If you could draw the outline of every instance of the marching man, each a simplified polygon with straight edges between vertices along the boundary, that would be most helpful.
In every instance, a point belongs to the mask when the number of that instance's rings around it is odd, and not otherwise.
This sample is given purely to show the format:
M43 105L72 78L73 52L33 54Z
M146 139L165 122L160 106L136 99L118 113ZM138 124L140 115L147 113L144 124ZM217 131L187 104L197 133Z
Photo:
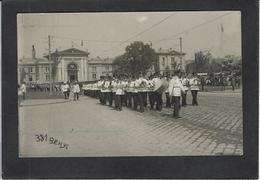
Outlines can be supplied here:
M192 77L189 81L191 93L193 98L192 101L192 105L194 105L198 106L197 97L197 96L199 89L199 79L197 78L195 73L192 73Z
M79 100L79 97L80 89L79 85L77 81L75 81L75 83L73 85L73 89L72 89L74 96L74 101Z
M173 117L176 118L180 118L179 112L180 110L180 102L181 92L184 92L185 90L178 76L179 72L176 72L173 76L169 83L169 87L168 92L169 90L169 95L173 97L174 107Z
M184 92L182 92L182 106L185 107L186 107L187 103L187 99L186 101L187 97L187 93L189 88L188 89L189 83L189 81L186 77L186 75L183 75L181 79L181 82L184 88Z

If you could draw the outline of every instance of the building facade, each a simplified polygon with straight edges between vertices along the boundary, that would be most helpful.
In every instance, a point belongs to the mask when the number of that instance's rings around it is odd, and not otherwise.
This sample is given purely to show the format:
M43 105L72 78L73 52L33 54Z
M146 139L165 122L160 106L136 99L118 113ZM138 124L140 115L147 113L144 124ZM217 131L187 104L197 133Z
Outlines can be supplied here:
M61 51L57 51L51 54L51 61L49 61L49 56L45 56L44 58L35 58L34 46L33 48L32 53L32 58L23 58L18 61L18 83L24 82L28 84L32 83L36 83L41 84L50 82L50 80L55 82L80 81L80 82L87 81L91 81L96 80L100 78L100 76L111 75L113 69L112 65L113 61L112 59L103 59L99 58L93 59L89 59L89 53L75 48L72 48ZM51 69L49 68L51 64Z
M185 71L185 64L186 66L185 59L185 53L183 53L170 49L161 49L161 48L157 51L156 52L158 60L157 65L157 69L161 72L159 73L163 74L167 72L171 72L175 70L178 70Z
M103 76L113 76L113 59L109 59L109 58L102 59L99 57L92 59L88 61L88 73L89 80L93 81L99 79Z
M49 82L50 78L50 63L47 59L33 58L23 58L18 61L18 83L21 84L22 82L29 83L42 83ZM51 65L53 64L52 62Z

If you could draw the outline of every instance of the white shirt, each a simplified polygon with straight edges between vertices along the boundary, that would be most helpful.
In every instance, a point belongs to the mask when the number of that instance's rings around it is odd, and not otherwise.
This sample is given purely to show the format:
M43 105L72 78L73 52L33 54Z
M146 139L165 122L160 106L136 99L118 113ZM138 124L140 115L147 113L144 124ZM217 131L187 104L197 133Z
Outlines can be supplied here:
M180 79L183 86L186 92L188 90L188 86L189 80L186 78L182 78Z
M79 93L80 92L80 88L78 84L74 84L73 87L73 93Z
M97 85L98 89L101 89L104 81L101 81L101 80L97 82Z
M199 90L199 82L197 78L195 76L193 79L192 77L189 81L191 91L192 90Z
M105 90L102 92L111 92L111 89L109 89L110 83L110 81L105 81L105 85L104 83Z
M26 91L26 86L27 85L23 84L21 86L21 90L24 94Z
M67 92L69 88L69 85L67 84L65 84L61 86L62 92Z
M124 85L125 85L123 81L119 81L117 84L116 96L117 95L124 95L124 89L123 91Z
M169 91L169 95L172 96L181 96L181 91L185 91L183 86L180 80L177 76L173 76L171 80L170 81L168 91Z
M112 92L116 92L117 88L117 83L114 79L111 83L112 87Z

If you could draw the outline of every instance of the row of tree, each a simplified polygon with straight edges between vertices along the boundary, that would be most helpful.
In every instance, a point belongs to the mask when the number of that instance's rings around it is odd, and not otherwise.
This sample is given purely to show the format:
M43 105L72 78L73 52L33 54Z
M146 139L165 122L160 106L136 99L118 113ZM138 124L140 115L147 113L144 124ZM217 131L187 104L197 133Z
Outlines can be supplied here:
M237 74L238 75L240 75L242 70L242 60L240 56L228 55L227 55L223 58L213 58L211 53L209 52L204 52L200 51L200 52L195 53L195 61L186 65L186 72L209 73L228 72L233 72Z

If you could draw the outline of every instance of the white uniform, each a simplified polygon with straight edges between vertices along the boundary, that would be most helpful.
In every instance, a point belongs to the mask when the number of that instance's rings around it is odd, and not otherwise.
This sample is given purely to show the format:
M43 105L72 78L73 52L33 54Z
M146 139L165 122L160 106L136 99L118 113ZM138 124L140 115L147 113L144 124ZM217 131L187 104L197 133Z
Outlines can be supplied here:
M185 91L188 91L189 88L188 87L189 80L186 78L182 78L180 79Z
M21 86L21 91L24 93L26 93L26 86L27 85L23 84Z
M105 92L111 92L110 86L111 82L109 81L105 81L104 88L106 88L102 91Z
M136 86L138 90L138 92L145 92L146 90L146 86L148 81L144 78L140 77L142 78L137 79L136 82Z
M123 91L124 86L124 82L123 81L119 81L117 84L116 96L117 95L124 95L124 89Z
M69 85L68 84L64 84L63 86L62 84L62 92L67 92L69 88Z
M117 89L117 81L115 80L114 79L111 83L112 88L112 92L115 93Z
M181 96L181 91L185 91L183 86L180 80L177 76L173 76L169 83L169 89L168 87L169 95L172 96Z
M78 84L74 84L73 87L73 91L72 89L73 93L79 93L80 92L80 88Z
M198 92L199 88L199 82L198 78L194 77L195 78L191 78L189 81L190 86L190 90L197 90Z

